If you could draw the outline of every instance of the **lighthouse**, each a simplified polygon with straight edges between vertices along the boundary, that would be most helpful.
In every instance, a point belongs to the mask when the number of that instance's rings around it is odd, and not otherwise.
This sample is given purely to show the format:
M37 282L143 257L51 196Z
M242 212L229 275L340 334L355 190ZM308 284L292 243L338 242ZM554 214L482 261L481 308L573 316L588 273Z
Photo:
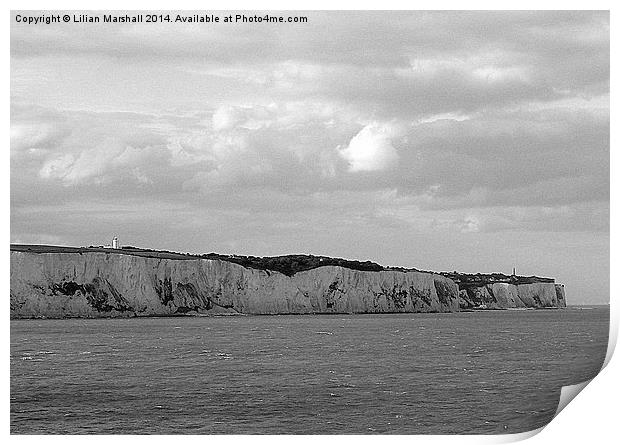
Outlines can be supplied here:
M119 248L118 245L118 238L115 236L112 241L112 247L113 249L117 249Z

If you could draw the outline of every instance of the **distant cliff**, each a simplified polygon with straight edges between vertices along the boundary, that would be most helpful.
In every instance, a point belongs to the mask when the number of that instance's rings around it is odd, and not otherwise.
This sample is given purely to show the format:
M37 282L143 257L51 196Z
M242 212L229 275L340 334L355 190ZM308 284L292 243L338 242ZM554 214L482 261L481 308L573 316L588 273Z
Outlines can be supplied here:
M385 268L374 263L301 255L263 259L256 257L227 256L212 254L202 256L141 250L11 245L11 318L29 318L166 316L184 314L299 314L322 313L455 312L461 308L560 307L565 305L563 287L552 282L521 284L483 284L459 289L458 279L431 272ZM264 261L280 271L263 268Z
M537 283L516 285L503 283L494 283L473 287L469 287L459 290L459 307L462 309L492 309L515 308L551 308L566 307L566 303L564 293L564 286L560 284L548 283Z
M528 277L518 276L510 276L502 274L462 274L454 272L452 273L443 273L443 275L455 281L459 287L459 308L464 309L493 309L516 308L557 308L566 307L566 303L563 285L555 283L554 279L532 276Z

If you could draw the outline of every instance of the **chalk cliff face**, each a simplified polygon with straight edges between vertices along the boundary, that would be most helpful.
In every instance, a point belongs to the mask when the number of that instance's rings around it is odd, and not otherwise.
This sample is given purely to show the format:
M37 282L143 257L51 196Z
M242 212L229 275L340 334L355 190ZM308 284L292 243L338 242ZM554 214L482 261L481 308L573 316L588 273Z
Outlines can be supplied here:
M564 285L562 284L555 284L556 296L558 307L562 308L566 306L566 302Z
M490 309L513 308L544 308L565 307L566 303L564 295L564 286L559 284L542 282L540 283L519 284L499 283L492 283L480 286L472 286L460 289L459 294L459 306L463 309L483 308Z
M354 270L337 266L325 266L287 276L282 273L248 268L227 261L204 259L165 259L106 252L66 253L35 253L11 251L11 298L11 318L47 317L100 317L153 316L189 313L226 313L265 314L333 312L366 313L397 312L450 312L459 310L459 294L457 285L450 279L437 274L412 271L405 272L388 270L374 272ZM552 287L555 300L557 291Z

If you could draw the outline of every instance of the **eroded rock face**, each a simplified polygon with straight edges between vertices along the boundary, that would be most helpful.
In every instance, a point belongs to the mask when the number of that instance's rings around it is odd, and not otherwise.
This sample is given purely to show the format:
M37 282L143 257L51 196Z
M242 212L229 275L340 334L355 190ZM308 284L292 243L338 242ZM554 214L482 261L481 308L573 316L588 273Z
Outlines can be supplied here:
M564 286L563 284L555 284L556 296L558 307L563 308L561 307L566 307L566 302Z
M450 312L459 310L458 287L452 280L437 274L421 272L380 271L374 272L347 269L339 266L328 266L297 273L290 277L277 272L247 268L230 262L204 259L174 260L113 253L34 253L11 251L11 318L45 317L53 318L72 317L114 317L171 315L189 313L234 313L257 314L312 313Z
M480 286L474 286L468 287L459 291L459 300L460 308L465 309L474 309L479 308L492 309L515 308L549 308L566 307L563 285L552 283L511 284L505 283L493 283Z

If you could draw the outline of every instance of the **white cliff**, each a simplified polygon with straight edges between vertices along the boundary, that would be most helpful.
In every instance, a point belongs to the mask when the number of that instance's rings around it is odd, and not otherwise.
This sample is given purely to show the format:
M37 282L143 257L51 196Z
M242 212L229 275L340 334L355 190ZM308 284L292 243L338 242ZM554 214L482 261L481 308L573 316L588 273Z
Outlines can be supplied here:
M248 268L227 261L195 258L181 259L168 259L109 252L59 253L35 253L11 250L11 318L47 317L51 318L74 317L160 316L188 313L222 313L265 314L310 313L450 312L459 310L458 287L451 279L432 273L412 271L362 271L336 266L324 266L287 276L278 272Z
M560 284L556 284L552 282L546 282L514 284L496 282L477 286L472 286L462 287L459 292L459 304L462 309L479 308L493 309L516 308L552 308L565 307L566 303L564 295L564 286Z

